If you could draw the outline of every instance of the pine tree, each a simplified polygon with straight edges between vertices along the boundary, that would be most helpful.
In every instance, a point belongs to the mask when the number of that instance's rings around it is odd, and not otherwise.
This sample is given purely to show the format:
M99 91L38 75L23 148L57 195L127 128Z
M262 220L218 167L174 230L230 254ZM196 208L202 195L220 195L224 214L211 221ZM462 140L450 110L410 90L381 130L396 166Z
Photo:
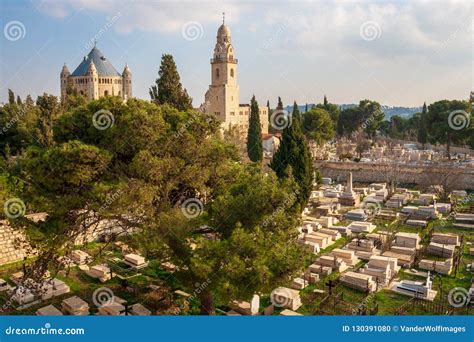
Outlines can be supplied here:
M251 100L251 106L249 120L249 125L247 139L247 153L250 160L254 162L262 162L263 157L262 134L260 120L258 104L254 95Z
M328 105L328 101L326 95L324 95L323 104L325 107Z
M292 174L299 186L299 191L296 196L299 205L301 209L306 205L311 193L313 176L311 154L306 140L301 129L300 116L296 102L293 109L292 124L285 128L282 133L282 141L270 164L270 166L281 180Z
M162 57L159 73L159 77L156 81L156 85L152 86L149 91L152 101L153 101L159 104L168 104L182 111L192 108L192 100L187 93L186 89L183 89L178 71L172 55L164 54Z
M426 126L427 108L426 103L424 103L422 111L419 122L418 133L418 142L422 144L422 148L424 149L425 145L427 142L427 137L428 139L427 133Z

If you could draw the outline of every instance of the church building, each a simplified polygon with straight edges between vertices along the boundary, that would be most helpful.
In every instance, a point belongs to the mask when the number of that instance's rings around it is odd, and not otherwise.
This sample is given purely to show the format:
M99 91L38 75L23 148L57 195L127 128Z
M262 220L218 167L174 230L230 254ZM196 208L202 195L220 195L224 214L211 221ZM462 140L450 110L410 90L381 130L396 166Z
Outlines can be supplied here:
M228 130L235 127L244 137L247 134L249 122L250 108L250 104L240 104L240 97L239 86L237 80L237 61L235 51L232 45L230 28L224 23L219 27L217 34L217 39L214 51L213 57L210 62L211 66L211 84L205 95L205 102L202 106L203 111L210 114L214 114L222 123L222 129ZM260 120L263 134L268 133L268 114L269 108L259 104Z
M120 96L125 100L132 96L132 75L129 67L126 64L121 75L95 45L71 75L65 63L60 74L61 99L65 98L68 86L76 89L78 93L85 95L89 99L96 99L106 96Z

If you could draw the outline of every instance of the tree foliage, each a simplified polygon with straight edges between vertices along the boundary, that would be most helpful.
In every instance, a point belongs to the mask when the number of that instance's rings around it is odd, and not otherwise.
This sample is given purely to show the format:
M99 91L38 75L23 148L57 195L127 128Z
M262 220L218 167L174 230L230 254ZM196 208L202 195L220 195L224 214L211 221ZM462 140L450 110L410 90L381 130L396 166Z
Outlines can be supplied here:
M192 108L192 101L187 92L182 86L177 68L172 55L168 54L163 54L159 71L159 76L156 80L156 84L151 87L149 91L152 100L158 104L168 104L182 111Z
M258 104L254 95L251 100L251 106L250 110L248 131L247 138L247 153L250 160L254 162L261 162L263 158L262 134L262 130L260 121L260 117Z
M282 179L293 176L299 187L299 191L297 195L297 202L300 208L306 205L310 195L312 187L312 179L313 175L311 154L306 140L302 131L300 115L296 103L294 104L292 118L292 124L285 127L282 133L282 140L278 149L274 155L270 165L280 179Z

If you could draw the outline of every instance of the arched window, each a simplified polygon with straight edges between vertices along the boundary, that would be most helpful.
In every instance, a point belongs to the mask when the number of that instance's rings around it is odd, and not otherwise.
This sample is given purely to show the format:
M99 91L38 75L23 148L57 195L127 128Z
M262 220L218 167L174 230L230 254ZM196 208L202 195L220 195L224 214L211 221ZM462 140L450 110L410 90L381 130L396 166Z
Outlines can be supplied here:
M219 75L219 70L217 67L216 72L216 78L220 78L219 77L220 73Z
M232 67L230 70L230 76L233 77L234 77L234 70Z
M108 92L106 89L104 92L104 96L108 96Z

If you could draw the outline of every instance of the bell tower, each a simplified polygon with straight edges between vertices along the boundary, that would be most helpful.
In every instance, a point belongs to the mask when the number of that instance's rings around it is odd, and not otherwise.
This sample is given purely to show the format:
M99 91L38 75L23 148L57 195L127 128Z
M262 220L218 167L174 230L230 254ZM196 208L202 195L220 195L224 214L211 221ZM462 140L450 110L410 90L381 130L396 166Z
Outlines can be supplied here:
M206 95L206 103L207 105L206 112L216 115L223 122L223 128L228 129L233 122L232 117L239 115L239 87L237 83L237 61L232 43L230 28L225 23L225 17L223 12L223 23L219 28L217 34L213 57L210 62L211 66L211 84Z

